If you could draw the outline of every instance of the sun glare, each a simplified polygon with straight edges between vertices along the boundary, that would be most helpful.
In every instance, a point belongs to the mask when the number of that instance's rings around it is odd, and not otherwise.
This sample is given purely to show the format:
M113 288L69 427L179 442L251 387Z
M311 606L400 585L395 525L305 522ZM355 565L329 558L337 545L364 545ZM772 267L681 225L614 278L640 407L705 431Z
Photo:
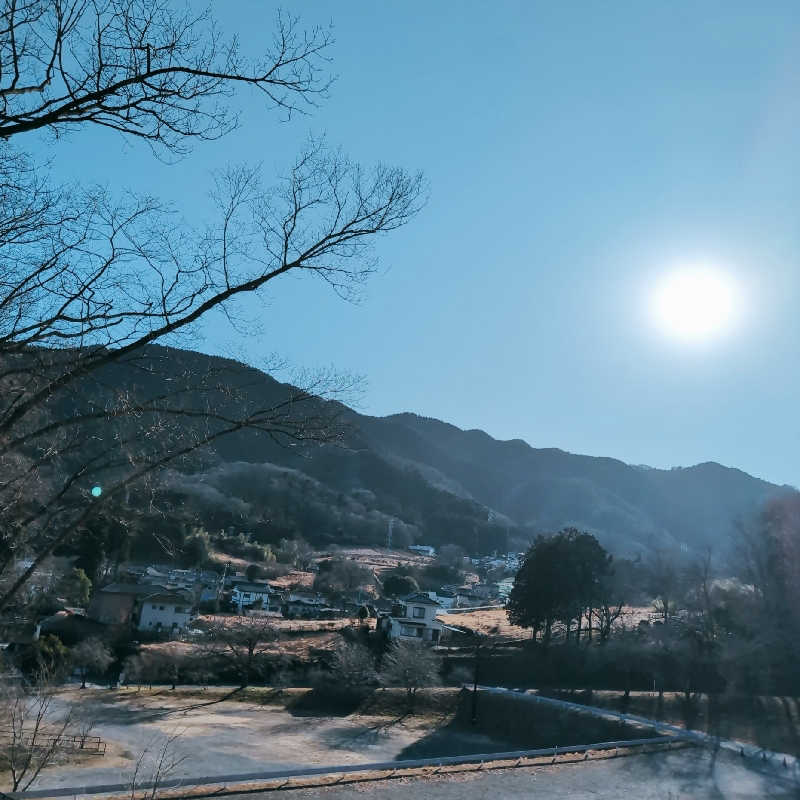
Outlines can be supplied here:
M706 267L690 267L675 270L663 277L655 286L652 296L652 312L654 321L661 331L672 338L687 342L701 342L716 338L729 330L736 316L738 301L736 283L732 277L719 270Z

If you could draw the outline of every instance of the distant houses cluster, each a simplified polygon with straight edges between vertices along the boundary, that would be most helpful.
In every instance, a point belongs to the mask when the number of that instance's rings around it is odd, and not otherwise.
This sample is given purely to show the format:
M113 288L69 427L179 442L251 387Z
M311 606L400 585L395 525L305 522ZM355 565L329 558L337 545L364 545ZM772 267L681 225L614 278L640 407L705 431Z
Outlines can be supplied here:
M178 638L191 633L195 627L194 621L202 614L274 615L289 619L322 620L349 617L373 620L374 629L390 639L414 639L437 645L455 630L441 620L440 616L454 610L502 604L508 596L514 579L486 580L458 585L443 585L431 591L414 591L409 597L380 596L381 581L377 580L367 591L337 592L316 591L299 583L286 585L286 581L257 580L231 569L185 569L168 565L130 563L117 569L114 582L96 588L87 608L63 608L50 616L39 619L34 638L41 633L69 634L75 639L101 635L110 628L143 637ZM513 571L519 564L519 554L510 553L506 555L465 560L464 566L484 575L496 574L498 570ZM431 558L437 555L433 545L410 545L409 551Z

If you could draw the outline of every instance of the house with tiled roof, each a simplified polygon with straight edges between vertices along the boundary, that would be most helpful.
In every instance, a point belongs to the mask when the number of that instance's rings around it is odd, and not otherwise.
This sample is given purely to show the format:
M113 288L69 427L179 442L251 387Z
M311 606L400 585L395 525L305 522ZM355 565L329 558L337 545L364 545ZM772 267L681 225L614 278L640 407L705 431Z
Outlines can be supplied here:
M390 614L381 614L378 619L377 630L391 640L414 640L435 644L443 640L453 629L437 619L437 615L445 610L440 603L424 593L416 593L407 597L402 602L395 605Z

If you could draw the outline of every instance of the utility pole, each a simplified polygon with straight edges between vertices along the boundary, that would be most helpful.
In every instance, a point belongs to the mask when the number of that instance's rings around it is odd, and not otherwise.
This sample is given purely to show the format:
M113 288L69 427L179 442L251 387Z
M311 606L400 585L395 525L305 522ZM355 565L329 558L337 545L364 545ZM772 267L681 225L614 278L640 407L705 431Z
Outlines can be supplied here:
M220 609L220 600L222 592L223 592L228 568L231 562L226 561L224 565L223 575L218 583L216 596L215 600L216 612L218 613Z

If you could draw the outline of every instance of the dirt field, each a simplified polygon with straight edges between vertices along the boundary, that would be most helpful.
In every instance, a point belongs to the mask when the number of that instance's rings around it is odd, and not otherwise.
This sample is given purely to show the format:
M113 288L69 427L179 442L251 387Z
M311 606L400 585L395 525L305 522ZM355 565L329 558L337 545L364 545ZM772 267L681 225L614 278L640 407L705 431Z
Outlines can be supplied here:
M172 775L178 777L235 773L306 766L345 764L393 760L405 749L425 736L438 719L436 714L401 718L383 715L322 716L307 712L290 712L282 706L230 701L203 705L202 693L196 692L192 698L185 693L87 690L73 690L58 696L60 707L79 703L83 712L91 711L98 721L91 733L107 741L107 754L78 765L62 765L45 770L33 788L44 788L119 783L129 780L137 758L146 748L157 749L166 737L178 733L174 752L186 758Z
M510 624L504 607L477 611L467 611L460 613L440 614L439 617L445 624L460 627L486 635L493 635L508 639L531 639L531 630ZM624 624L627 628L635 627L640 621L649 619L651 609L647 607L626 607L616 624L618 627ZM554 636L557 640L562 634L562 627L557 625L554 629Z
M293 570L285 575L269 579L269 583L274 586L279 588L302 587L311 588L315 574L312 572Z
M276 690L259 687L235 693L219 688L205 692L189 687L171 691L165 688L149 691L70 690L58 696L58 709L77 706L97 722L91 733L107 742L107 754L78 765L61 765L45 770L34 788L78 786L128 782L140 754L147 750L153 754L169 736L177 735L173 754L182 760L171 777L200 777L312 766L362 764L372 762L496 752L548 746L554 742L569 743L617 740L651 735L650 730L543 707L532 710L506 698L483 697L477 706L479 725L472 724L470 698L457 690L444 688L428 690L418 699L414 715L408 715L404 690L377 690L338 714L329 712L330 698L307 689Z
M495 635L510 639L530 639L531 635L529 630L510 624L504 608L448 614L439 614L437 618L446 624L463 628L486 635Z

